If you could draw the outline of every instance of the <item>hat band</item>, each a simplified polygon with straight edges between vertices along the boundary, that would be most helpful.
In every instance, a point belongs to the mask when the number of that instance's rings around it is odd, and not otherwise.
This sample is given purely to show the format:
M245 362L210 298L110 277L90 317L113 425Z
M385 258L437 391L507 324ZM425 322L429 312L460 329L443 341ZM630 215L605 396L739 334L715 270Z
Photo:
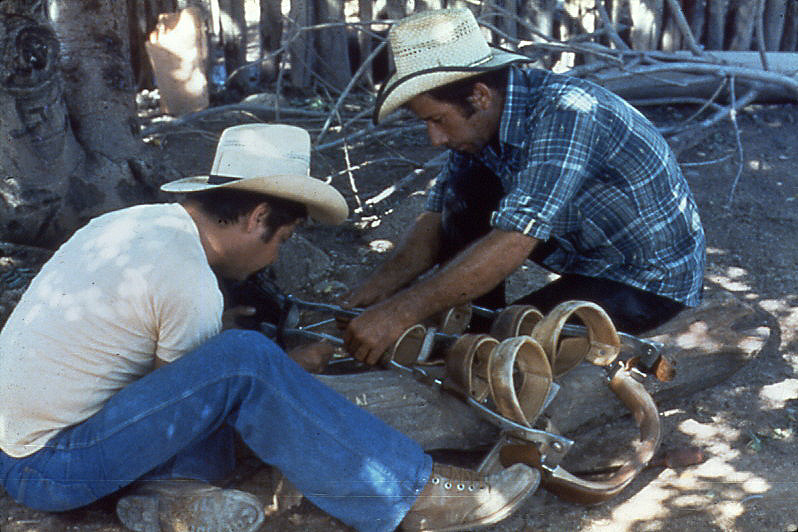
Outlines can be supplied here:
M237 177L227 176L223 176L214 174L210 174L207 180L207 184L214 185L220 185L229 183L235 181L241 180L243 178Z

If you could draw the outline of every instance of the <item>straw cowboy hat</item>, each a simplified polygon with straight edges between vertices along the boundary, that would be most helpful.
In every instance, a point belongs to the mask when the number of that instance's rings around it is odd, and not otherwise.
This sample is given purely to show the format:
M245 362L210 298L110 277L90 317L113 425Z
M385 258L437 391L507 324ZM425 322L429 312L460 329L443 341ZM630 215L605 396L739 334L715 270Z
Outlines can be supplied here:
M160 190L176 193L188 193L216 189L235 189L271 195L305 204L310 217L322 223L339 224L348 217L348 207L342 195L333 187L309 175L310 157L310 136L303 128L279 124L249 124L230 127L224 130L218 143L210 175L187 177L163 184Z
M396 71L382 87L377 97L373 118L375 123L379 123L391 112L416 96L437 87L488 71L498 69L516 62L532 62L532 58L489 47L471 11L465 8L427 11L418 13L402 19L390 30L389 39Z

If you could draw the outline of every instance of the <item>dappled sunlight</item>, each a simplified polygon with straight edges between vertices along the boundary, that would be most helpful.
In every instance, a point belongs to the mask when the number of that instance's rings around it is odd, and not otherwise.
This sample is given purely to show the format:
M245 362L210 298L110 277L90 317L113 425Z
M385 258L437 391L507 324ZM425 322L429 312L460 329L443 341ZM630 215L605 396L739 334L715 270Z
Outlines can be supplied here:
M677 425L677 430L690 437L691 444L703 446L710 457L703 463L684 469L664 469L642 489L616 506L608 518L593 521L585 530L613 532L651 530L663 530L674 517L699 512L706 524L725 530L734 529L736 520L746 511L745 504L754 498L760 498L773 488L770 481L752 472L739 470L736 464L743 452L735 448L743 434L729 424L720 416L715 416L710 425L688 418Z
M732 292L743 292L751 290L751 286L745 282L745 278L748 272L745 269L737 267L729 267L722 274L714 273L707 274L707 279Z
M172 244L168 239L176 231L188 231L185 220L168 216L152 218L151 211L145 209L138 211L138 218L101 218L91 224L104 224L101 229L92 228L94 239L84 239L80 230L72 237L76 245L67 256L57 252L53 257L52 261L43 267L33 285L39 295L40 304L27 306L27 312L20 318L29 324L37 324L43 316L49 316L46 307L57 309L68 323L78 323L85 319L87 310L91 309L92 316L106 320L109 327L114 327L124 309L118 308L117 302L143 292L149 284L149 279L156 273L154 264L138 261L129 253L130 243L137 240L145 240L142 246L152 257L157 257ZM118 282L114 283L112 290L99 288L95 282L83 283L76 279L88 278L99 272L110 270L118 272ZM59 267L60 263L72 261L81 264L78 270L66 270ZM42 331L50 330L49 324L43 323L39 326ZM144 235L142 231L144 227L157 229ZM161 234L164 238L153 238L152 234Z
M759 394L760 399L763 403L764 407L772 409L780 409L785 407L787 402L798 399L798 379L790 378L780 382L763 386Z
M782 342L784 346L792 343L798 339L798 306L794 306L784 299L766 299L759 302L761 308L777 317L781 325Z
M718 350L722 347L721 343L713 339L709 330L708 325L702 321L693 323L689 326L687 331L678 335L673 338L674 344L683 349L700 349L709 352Z

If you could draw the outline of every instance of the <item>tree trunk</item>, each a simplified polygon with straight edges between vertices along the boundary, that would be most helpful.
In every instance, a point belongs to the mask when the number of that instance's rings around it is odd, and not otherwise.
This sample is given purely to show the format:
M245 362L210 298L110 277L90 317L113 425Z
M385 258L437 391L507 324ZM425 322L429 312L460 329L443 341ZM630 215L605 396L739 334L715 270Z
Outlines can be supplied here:
M349 58L346 27L331 27L319 31L316 42L317 61L315 63L315 69L325 81L329 82L333 88L339 91L344 89L352 78L352 71ZM344 22L344 0L317 0L317 18L315 22L320 24Z
M705 32L705 26L707 18L706 9L707 11L707 0L697 0L693 1L682 1L682 9L683 9L696 42L701 42Z
M765 8L765 18L764 23L766 50L771 51L778 51L785 25L785 19L787 8L787 0L767 0Z
M754 33L754 26L757 15L758 0L738 0L733 9L734 14L733 23L733 33L728 48L730 50L742 51L751 49L752 38Z
M673 51L682 49L683 37L674 16L670 14L670 10L666 8L665 22L663 30L661 50L666 51Z
M662 30L663 10L664 8L662 0L630 0L630 12L633 26L631 32L630 38L632 48L636 50L653 50L658 48L659 41Z
M359 30L357 33L357 42L360 62L366 60L375 48L374 38L366 31ZM361 21L369 21L374 20L374 6L371 0L359 0L358 5L358 15ZM370 89L374 89L374 64L373 66L365 71L362 78L365 83Z
M260 24L261 46L263 51L274 51L280 47L282 38L283 24L281 6L280 0L260 0Z
M310 86L313 63L313 54L315 33L310 31L300 32L301 28L311 26L315 18L315 3L303 0L295 0L291 2L290 17L294 24L286 36L290 41L290 72L291 84L297 88L306 88Z
M787 7L785 18L785 23L783 35L780 48L784 51L794 51L798 45L798 2L790 2Z
M243 65L246 60L246 20L243 0L218 0L219 5L220 29L221 41L225 63L228 74Z
M722 50L724 46L724 41L726 21L726 17L728 8L729 0L712 0L707 2L708 6L708 20L707 25L706 48L710 50Z
M139 141L134 102L135 89L131 69L127 9L126 2L65 0L57 2L56 19L50 24L39 2L3 2L0 6L0 25L3 35L0 92L0 133L6 141L0 149L0 225L3 239L12 242L45 246L55 246L91 216L152 196L146 192L152 189L136 179L146 173L147 162L141 161L143 144Z

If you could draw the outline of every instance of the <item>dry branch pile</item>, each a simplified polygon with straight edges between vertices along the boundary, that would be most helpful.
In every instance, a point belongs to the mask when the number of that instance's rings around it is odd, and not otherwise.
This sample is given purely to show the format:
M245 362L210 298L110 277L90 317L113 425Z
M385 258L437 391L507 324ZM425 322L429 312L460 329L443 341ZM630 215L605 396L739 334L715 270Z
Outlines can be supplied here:
M795 102L798 98L798 2L783 0L728 0L688 2L676 0L541 0L536 2L494 1L466 2L474 11L494 44L528 55L535 65L595 81L639 106L693 105L696 111L679 124L661 125L660 129L678 153L700 141L708 127L728 118L736 129L736 111L753 102ZM350 151L363 144L421 127L400 113L378 128L370 124L370 102L387 69L385 33L392 22L408 13L408 5L400 1L388 2L380 12L366 0L354 3L338 2L341 9L319 21L320 14L303 11L299 19L296 4L283 16L279 39L263 50L260 60L231 69L228 81L260 64L277 65L270 87L276 94L269 104L247 102L218 107L145 129L145 136L158 134L166 127L181 125L219 113L240 112L266 120L302 120L312 132L317 153L343 152L347 167L327 179L346 174L359 214L367 214L376 205L404 189L417 185L420 174L440 164L441 158L417 162L401 156L410 171L393 186L364 200L357 191L356 172L375 161L358 161L350 158ZM321 109L300 109L287 104L283 95L309 84L328 104ZM342 54L338 48L316 46L317 37L334 30L357 46L360 58L354 65L351 54ZM329 78L329 65L336 65L337 79Z

